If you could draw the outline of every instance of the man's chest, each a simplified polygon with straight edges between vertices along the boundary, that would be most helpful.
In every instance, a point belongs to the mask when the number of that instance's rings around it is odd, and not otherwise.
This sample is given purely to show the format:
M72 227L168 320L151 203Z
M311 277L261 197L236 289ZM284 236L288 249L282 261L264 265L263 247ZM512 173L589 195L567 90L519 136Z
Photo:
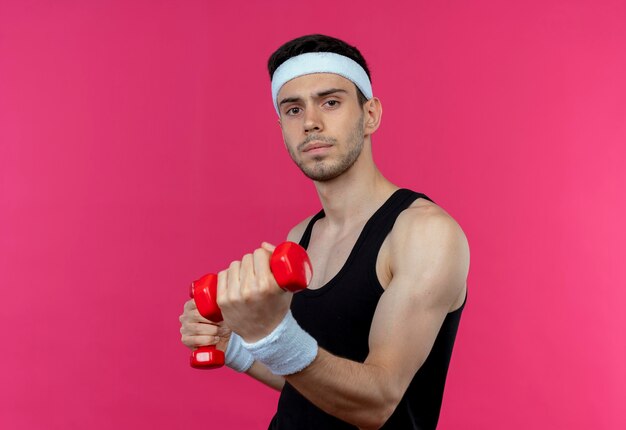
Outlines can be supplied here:
M360 239L362 226L346 232L334 232L320 228L313 229L307 251L313 266L313 277L308 289L313 290L321 288L333 279L345 266L349 258L359 259L359 256L355 246ZM381 284L385 288L391 280L391 274L389 268L389 244L387 238L378 250L366 250L366 252L377 251L376 266L376 273ZM368 243L364 241L363 245L367 247Z

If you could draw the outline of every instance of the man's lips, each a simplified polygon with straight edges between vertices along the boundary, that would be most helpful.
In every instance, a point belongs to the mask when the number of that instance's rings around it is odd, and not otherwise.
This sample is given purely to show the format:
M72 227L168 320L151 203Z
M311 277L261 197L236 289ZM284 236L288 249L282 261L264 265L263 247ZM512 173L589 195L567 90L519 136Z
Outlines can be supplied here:
M316 142L311 142L304 147L303 152L308 152L313 151L317 149L327 148L333 145L325 142L318 141L314 141Z

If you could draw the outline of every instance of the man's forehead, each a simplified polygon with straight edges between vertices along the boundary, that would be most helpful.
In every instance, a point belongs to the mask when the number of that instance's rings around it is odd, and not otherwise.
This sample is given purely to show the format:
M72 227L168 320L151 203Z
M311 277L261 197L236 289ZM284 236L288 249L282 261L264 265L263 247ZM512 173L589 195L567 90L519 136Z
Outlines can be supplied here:
M356 95L356 88L351 81L337 74L331 73L314 73L297 77L289 81L283 85L278 94L278 100L289 97L304 97L318 92L327 90L331 88L343 89Z
M328 85L334 85L341 86L348 94L357 96L356 87L369 100L373 95L371 82L367 73L363 67L351 58L331 52L308 52L289 58L276 69L272 77L271 83L272 99L276 112L280 117L279 105L288 100L307 97L303 94L292 94L295 90L300 91L301 85L309 88L314 85L321 85L320 80L326 80ZM354 83L354 87L346 83L343 79L348 80ZM329 90L320 90L322 94ZM285 98L287 91L289 95Z

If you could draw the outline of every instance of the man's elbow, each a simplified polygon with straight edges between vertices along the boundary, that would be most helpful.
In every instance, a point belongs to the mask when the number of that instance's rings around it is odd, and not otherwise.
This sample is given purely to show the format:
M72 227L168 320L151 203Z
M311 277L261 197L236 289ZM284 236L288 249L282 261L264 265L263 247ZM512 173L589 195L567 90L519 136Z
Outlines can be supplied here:
M382 401L377 407L367 410L360 418L359 423L354 423L360 430L376 430L382 427L388 420L394 412L402 397L394 397Z

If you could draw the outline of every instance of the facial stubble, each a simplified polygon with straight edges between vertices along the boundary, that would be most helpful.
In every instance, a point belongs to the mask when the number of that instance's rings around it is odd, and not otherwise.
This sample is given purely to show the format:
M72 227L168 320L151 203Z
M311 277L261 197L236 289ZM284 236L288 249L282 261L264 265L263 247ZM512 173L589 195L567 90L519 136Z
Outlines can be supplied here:
M320 182L329 181L339 176L352 167L359 157L362 151L364 143L363 128L364 120L364 116L362 113L352 129L347 140L348 148L348 153L340 159L335 161L329 160L327 156L313 156L315 163L311 166L305 164L297 155L305 145L313 141L320 141L336 145L337 139L319 135L311 134L294 150L290 145L286 145L291 157L305 175L310 179Z

